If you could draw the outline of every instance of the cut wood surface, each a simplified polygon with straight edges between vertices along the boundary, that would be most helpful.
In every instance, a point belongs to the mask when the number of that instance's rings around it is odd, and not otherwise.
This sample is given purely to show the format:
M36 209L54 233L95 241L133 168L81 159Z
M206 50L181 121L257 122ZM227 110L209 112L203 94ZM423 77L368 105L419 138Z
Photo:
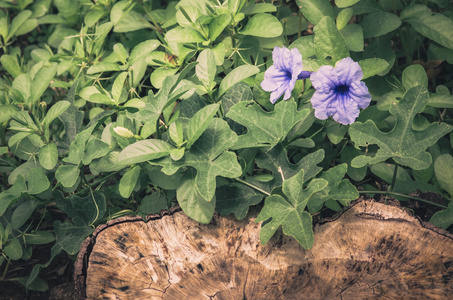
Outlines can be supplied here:
M148 223L139 218L121 218L99 227L91 238L86 240L77 260L75 278L81 295L89 299L166 299L177 300L230 299L385 299L452 299L453 291L453 236L442 230L420 221L397 207L362 199L353 204L336 217L315 227L315 242L312 250L305 250L293 239L282 234L276 234L267 245L260 245L259 234L260 225L254 222L254 213L241 222L231 218L215 216L210 225L202 225L190 219L182 212L171 212L161 216L150 216Z

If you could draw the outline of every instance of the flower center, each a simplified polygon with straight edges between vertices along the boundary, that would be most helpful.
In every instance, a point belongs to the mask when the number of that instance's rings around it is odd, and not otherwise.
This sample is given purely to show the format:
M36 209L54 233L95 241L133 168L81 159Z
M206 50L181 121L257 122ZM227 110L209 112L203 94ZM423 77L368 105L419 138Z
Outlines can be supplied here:
M343 95L347 94L349 90L349 86L345 85L339 85L335 87L335 92L338 94Z

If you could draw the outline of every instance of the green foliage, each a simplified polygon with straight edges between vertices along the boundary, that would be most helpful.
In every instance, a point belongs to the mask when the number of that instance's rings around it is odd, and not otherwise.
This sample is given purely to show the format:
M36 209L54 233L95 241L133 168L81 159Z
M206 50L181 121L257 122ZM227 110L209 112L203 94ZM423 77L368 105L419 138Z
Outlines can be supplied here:
M452 5L446 1L303 0L272 2L246 0L116 1L24 0L20 1L0 1L0 69L0 166L3 182L0 192L0 270L4 280L14 280L33 290L44 291L49 286L38 274L63 252L76 255L84 239L98 226L115 217L131 214L145 216L177 204L194 220L206 224L210 222L215 211L242 219L251 211L261 210L257 220L262 221L261 240L264 244L282 227L283 233L294 236L306 250L313 246L312 214L338 210L363 193L385 193L403 200L416 190L439 193L449 201L430 221L447 230L453 223L452 143L453 31ZM347 127L331 120L316 120L310 100L315 92L309 79L296 81L290 99L272 104L260 84L273 62L272 49L277 46L298 49L302 55L304 71L316 72L323 65L333 65L349 56L362 67L364 81L372 97L371 105L361 112L357 122ZM45 247L51 250L47 262L37 264L30 254ZM21 262L34 264L28 277L14 277L11 271L21 267ZM377 191L381 182L389 185L388 191Z

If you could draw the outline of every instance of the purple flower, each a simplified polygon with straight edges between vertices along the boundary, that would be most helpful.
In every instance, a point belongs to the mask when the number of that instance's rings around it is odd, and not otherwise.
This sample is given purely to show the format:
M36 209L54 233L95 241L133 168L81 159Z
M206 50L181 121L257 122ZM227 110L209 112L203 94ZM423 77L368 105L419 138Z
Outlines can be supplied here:
M335 67L329 66L321 66L318 71L313 73L310 78L312 83L316 90L311 99L311 102L315 111L315 117L324 121L331 115L335 121L345 125L354 123L359 114L359 108L363 109L369 106L371 100L371 96L368 91L366 84L362 81L363 75L360 65L348 57L337 62Z
M297 48L294 48L290 50L284 47L283 48L275 47L273 51L273 60L274 64L265 72L264 80L261 83L261 87L268 92L272 92L270 96L270 101L274 104L284 92L284 100L290 99L291 92L294 88L295 84L298 79L305 79L310 77L311 72L303 71L302 56Z

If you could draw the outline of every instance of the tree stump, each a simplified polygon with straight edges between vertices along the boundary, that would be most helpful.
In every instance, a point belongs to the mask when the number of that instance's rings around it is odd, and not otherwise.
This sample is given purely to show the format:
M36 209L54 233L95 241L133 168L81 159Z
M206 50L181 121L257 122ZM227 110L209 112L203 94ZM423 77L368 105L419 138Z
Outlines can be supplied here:
M315 241L313 249L305 250L293 239L280 233L275 235L266 246L261 245L259 239L260 224L254 222L255 212L242 221L216 215L210 225L202 225L190 219L182 212L171 211L161 216L149 216L147 222L140 218L124 217L97 228L93 236L86 240L77 260L75 278L81 296L90 299L189 299L193 300L212 299L390 299L450 299L453 294L453 236L445 231L423 222L397 207L365 200L354 203L333 218L315 227Z

